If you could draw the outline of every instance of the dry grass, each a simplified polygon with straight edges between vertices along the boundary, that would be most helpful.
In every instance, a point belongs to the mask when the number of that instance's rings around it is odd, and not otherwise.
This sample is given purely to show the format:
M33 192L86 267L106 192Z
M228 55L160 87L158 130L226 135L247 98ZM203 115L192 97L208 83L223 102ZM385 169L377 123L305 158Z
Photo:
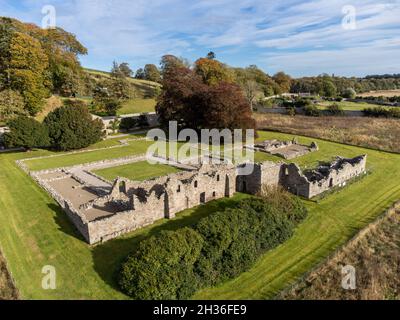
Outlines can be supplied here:
M276 130L282 132L319 138L337 142L349 144L381 150L385 151L400 152L400 121L396 119L366 118L362 117L315 117L297 116L293 117L284 115L272 114L256 114L256 119L260 129Z
M42 111L34 118L39 121L43 121L47 114L59 107L63 105L62 101L58 96L54 96L54 95L47 99Z
M395 89L397 90L383 90L367 92L362 94L357 94L357 96L364 97L371 97L369 96L377 97L384 96L382 97L387 97L400 96L400 89Z
M18 299L18 295L17 290L14 285L12 281L11 277L7 269L6 262L0 251L0 300L14 300Z
M397 207L390 209L386 215L370 225L362 231L350 242L330 259L290 289L281 294L279 298L288 299L304 299L364 300L400 299L400 278L398 274L400 267L400 204ZM356 290L344 290L341 285L342 279L341 268L346 265L350 265L356 268Z

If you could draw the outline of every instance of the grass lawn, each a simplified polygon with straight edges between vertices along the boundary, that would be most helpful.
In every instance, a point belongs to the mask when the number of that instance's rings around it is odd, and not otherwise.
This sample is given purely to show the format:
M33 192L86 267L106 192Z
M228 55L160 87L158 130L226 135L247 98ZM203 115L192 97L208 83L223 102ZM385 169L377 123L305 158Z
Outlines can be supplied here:
M101 150L97 150L81 153L77 153L63 154L43 159L31 160L25 162L31 170L39 170L52 169L60 167L66 167L84 163L100 161L106 159L112 159L135 155L144 154L152 143L151 141L142 140L138 141L131 141L128 146L116 148L112 148ZM102 147L106 147L119 144L116 138L100 142L97 146Z
M180 170L174 167L166 165L160 164L153 165L148 163L147 161L140 162L98 170L93 172L97 174L110 181L114 181L117 177L123 177L129 179L133 181L143 181L152 178L164 176L170 174L179 172Z
M233 199L225 199L183 212L175 219L170 221L162 220L156 224L95 247L88 246L79 236L66 216L53 200L24 173L15 165L15 160L49 153L44 151L35 151L28 154L24 153L0 154L0 245L23 298L30 299L125 299L126 297L117 290L114 277L120 263L135 247L139 241L162 230L173 230L179 227L192 224L200 218L228 206L235 206L235 200L245 196L239 194ZM333 251L350 238L360 229L372 221L400 197L400 155L371 150L318 140L300 137L299 142L308 144L315 140L321 148L319 152L309 154L298 159L299 164L303 167L314 166L320 160L328 160L336 155L353 156L368 153L368 165L373 173L317 203L306 201L310 213L308 218L298 227L293 238L261 257L251 269L237 278L215 288L210 288L197 293L195 298L214 299L266 299L272 297L283 288L294 282L306 272L322 261ZM42 275L41 271L44 265L51 265L57 268L57 289L46 291L41 288ZM118 155L109 150L101 151L103 159L134 152L141 153L144 147L139 141L127 147L117 148ZM51 161L67 162L86 161L102 157L94 151L95 156L89 156L91 152L70 160L45 160L46 164L42 165L43 160L31 161L36 168L57 165ZM267 132L262 132L259 139L293 139L292 135Z
M155 112L156 101L153 99L132 99L123 103L122 108L118 111L118 115L132 114L143 113L151 112Z

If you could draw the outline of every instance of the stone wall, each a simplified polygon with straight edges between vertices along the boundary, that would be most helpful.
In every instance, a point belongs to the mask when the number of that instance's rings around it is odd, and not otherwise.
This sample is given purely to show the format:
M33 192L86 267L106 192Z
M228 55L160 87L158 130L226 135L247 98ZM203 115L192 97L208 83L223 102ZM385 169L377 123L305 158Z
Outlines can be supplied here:
M241 167L226 163L218 164L202 164L194 170L184 171L166 176L140 182L121 178L117 178L108 194L83 204L77 209L73 207L72 202L64 198L52 188L46 179L61 179L57 175L53 177L52 173L58 172L71 177L71 168L30 172L22 160L16 163L25 171L57 201L89 244L94 244L106 241L121 235L152 224L157 220L174 218L176 213L214 200L233 196L235 192L242 192L256 195L264 185L276 186L281 185L294 194L307 198L311 198L336 186L343 186L349 180L364 173L366 169L366 156L361 156L353 159L338 158L331 163L313 170L303 172L296 164L276 163L268 161L261 163L254 164L254 171L249 175L241 175ZM89 217L85 215L86 211L105 206L111 204L118 209L113 213ZM108 165L110 161L120 164L121 158L99 162ZM51 174L44 179L39 175ZM128 157L121 159L124 161L133 159Z
M366 172L366 166L367 156L365 155L350 159L346 159L338 157L335 161L328 165L321 166L316 169L303 172L301 170L296 164L283 165L282 169L281 184L291 192L297 195L307 198L311 198L338 186L346 186L347 181L363 174Z

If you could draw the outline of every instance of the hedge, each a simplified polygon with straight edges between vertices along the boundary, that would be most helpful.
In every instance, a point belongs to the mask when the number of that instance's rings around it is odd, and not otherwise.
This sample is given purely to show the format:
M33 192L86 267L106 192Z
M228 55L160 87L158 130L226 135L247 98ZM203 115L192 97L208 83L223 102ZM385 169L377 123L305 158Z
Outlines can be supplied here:
M163 232L159 234L141 242L135 252L131 254L123 264L119 273L119 285L123 292L135 299L155 300L170 299L188 299L198 290L205 287L212 286L233 278L250 268L263 253L274 248L291 237L297 224L306 217L307 211L302 203L292 195L289 200L292 204L282 206L274 204L260 198L252 198L241 201L236 208L218 212L200 220L197 224L189 228L183 228L176 231Z
M400 118L400 107L395 107L388 109L381 107L377 107L373 108L367 108L363 110L364 115L368 117L376 117L395 118Z

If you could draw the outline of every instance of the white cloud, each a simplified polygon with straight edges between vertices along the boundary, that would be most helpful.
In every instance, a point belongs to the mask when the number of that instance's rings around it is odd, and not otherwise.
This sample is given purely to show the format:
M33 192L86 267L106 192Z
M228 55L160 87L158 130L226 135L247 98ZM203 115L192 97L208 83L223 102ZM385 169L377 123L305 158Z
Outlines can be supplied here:
M400 27L400 0L316 0L312 1L292 0L279 1L269 0L133 0L0 0L0 10L3 14L38 23L41 21L41 7L47 3L56 6L59 26L76 34L89 50L89 55L82 60L91 67L108 68L114 59L127 61L137 68L144 63L156 63L163 54L169 53L196 58L210 49L222 54L226 63L241 61L242 65L253 64L264 64L267 55L268 61L274 63L273 69L287 70L297 74L302 72L319 73L324 71L322 62L327 61L341 69L345 62L334 60L329 57L345 58L341 52L353 53L358 52L362 57L375 59L380 55L387 57L388 52L398 54L397 37ZM342 30L341 23L343 18L342 7L351 4L357 9L357 30ZM367 64L363 67L351 63L346 71L355 74L361 72L371 73ZM296 66L295 61L306 62L314 57L320 59L320 65L311 66L307 71L301 63ZM250 55L252 60L247 59Z

